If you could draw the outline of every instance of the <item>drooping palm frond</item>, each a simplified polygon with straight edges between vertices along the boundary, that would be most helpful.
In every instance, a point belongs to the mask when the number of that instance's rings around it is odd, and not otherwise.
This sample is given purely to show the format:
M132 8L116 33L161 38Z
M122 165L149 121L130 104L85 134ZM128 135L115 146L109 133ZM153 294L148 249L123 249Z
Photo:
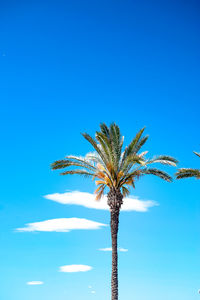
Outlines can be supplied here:
M195 154L199 157L200 157L200 153L198 153L194 151L194 155Z
M130 190L124 186L122 186L122 193L123 197L127 197L130 193Z
M67 156L66 159L62 160L55 161L55 162L51 164L51 168L54 170L58 169L62 169L71 166L77 166L86 168L91 170L95 170L95 168L90 162L86 161L86 159L73 156Z
M141 170L141 175L153 175L159 177L164 180L170 182L172 181L172 177L167 173L161 170L154 168L150 168L148 169L149 168Z
M149 159L149 162L146 164L160 163L166 165L176 166L177 162L178 161L174 158L170 156L164 155L161 155L153 157L150 161Z
M67 170L60 175L76 174L88 177L91 177L96 180L97 189L95 191L97 199L100 199L105 191L106 187L110 189L120 189L124 197L128 195L131 187L135 188L135 181L142 176L149 174L159 177L167 181L171 181L173 179L168 174L156 168L151 168L151 164L158 163L173 166L177 165L177 160L170 156L164 155L157 156L150 159L144 158L148 151L139 152L143 145L147 142L148 136L143 136L144 128L140 130L128 146L123 151L123 143L124 139L120 132L120 128L114 123L112 123L109 128L105 123L100 123L100 131L97 131L94 139L87 133L82 134L87 141L91 144L95 151L94 153L90 153L83 157L73 156L71 155L62 160L55 161L51 166L52 170L72 168L72 170ZM73 169L73 167L80 167L80 169Z
M176 179L180 179L193 177L197 179L200 179L200 169L186 168L181 168L180 170L179 168L175 175L176 177ZM198 153L194 151L194 154L198 156L199 157L200 157L200 153Z
M186 168L183 168L179 169L176 173L176 178L179 179L185 178L194 177L198 179L200 179L200 170L198 169Z
M81 175L87 177L95 176L94 175L94 173L90 173L86 170L82 169L78 169L74 170L71 170L60 173L60 175L71 175L76 174Z

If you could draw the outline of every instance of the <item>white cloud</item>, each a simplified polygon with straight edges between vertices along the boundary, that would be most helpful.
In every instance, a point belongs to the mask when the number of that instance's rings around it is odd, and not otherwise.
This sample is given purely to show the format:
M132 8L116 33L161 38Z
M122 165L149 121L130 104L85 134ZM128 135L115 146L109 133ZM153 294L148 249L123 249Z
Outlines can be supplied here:
M95 195L91 193L75 191L72 192L58 193L51 194L44 196L45 198L62 204L75 205L83 206L89 208L94 209L105 210L109 210L109 208L107 204L107 196L103 196L103 197L100 201L96 201L95 199ZM128 197L124 199L124 202L122 206L122 211L131 211L146 212L151 207L156 206L159 204L157 202L148 200L146 201L140 200L136 197Z
M112 248L110 247L108 248L100 248L99 251L103 251L107 252L108 251L112 251Z
M105 251L103 252L112 251L112 248L110 247L108 248L100 248L99 251ZM120 247L119 246L118 251L123 252L128 252L128 249L122 248Z
M122 248L117 249L121 252L128 252L128 249Z
M92 294L95 294L97 292L95 291L91 291Z
M66 266L61 266L59 269L60 272L74 273L75 272L84 272L92 270L92 267L87 265L64 265Z
M108 226L107 225L86 219L76 218L61 218L59 219L54 219L38 222L26 224L26 227L22 228L18 228L17 231L26 232L40 231L45 232L68 232L72 230L76 230L87 229L85 230L94 229L99 229L104 226Z
M26 283L28 284L26 285L42 285L45 283L41 281L31 281Z

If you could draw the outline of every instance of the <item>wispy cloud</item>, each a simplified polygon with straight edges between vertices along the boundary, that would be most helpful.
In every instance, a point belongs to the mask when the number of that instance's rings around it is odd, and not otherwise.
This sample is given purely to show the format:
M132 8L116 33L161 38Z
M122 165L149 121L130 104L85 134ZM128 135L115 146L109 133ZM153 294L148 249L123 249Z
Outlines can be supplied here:
M42 281L31 281L26 283L28 285L42 285L45 283Z
M122 248L121 247L117 249L119 250L117 251L124 252L128 252L128 249Z
M82 192L76 191L72 191L74 192L57 193L51 194L44 196L45 198L62 204L75 205L83 206L87 208L103 210L109 210L109 208L107 204L107 196L104 196L100 201L96 201L95 199L95 195L91 193ZM124 199L124 203L122 206L122 211L131 211L146 212L151 207L156 206L159 204L157 202L149 200L146 201L140 200L136 197L128 197Z
M77 272L85 272L89 271L93 269L91 266L85 265L64 265L66 266L61 266L59 269L60 272L72 273Z
M101 251L105 251L103 252L112 251L112 248L110 247L106 248L101 248L97 250ZM128 252L128 249L123 248L119 247L118 250L120 252Z
M58 219L53 219L39 222L31 223L26 224L26 226L22 228L17 228L17 231L26 232L42 231L43 232L68 232L72 230L82 230L99 229L103 227L108 225L86 219L76 218L60 218Z
M91 291L92 294L95 294L97 292L95 290L91 290L92 288L92 286L90 284L88 287Z

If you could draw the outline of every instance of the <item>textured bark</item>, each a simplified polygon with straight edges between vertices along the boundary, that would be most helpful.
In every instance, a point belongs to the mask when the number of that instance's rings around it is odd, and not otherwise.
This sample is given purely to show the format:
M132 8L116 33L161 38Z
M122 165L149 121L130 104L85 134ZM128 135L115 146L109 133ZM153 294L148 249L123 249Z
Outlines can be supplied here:
M123 197L120 191L121 190L111 190L108 194L108 204L110 208L111 217L110 222L111 229L112 249L112 267L111 288L111 300L118 300L118 250L117 252L118 244L118 235L119 217L120 209L123 202L123 200L122 202Z

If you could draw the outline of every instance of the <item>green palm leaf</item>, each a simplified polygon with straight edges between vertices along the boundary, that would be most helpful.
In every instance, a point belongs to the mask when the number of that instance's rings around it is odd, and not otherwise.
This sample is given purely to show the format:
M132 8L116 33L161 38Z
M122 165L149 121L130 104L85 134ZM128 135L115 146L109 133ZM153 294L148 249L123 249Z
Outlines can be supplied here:
M81 175L86 177L90 177L95 175L94 173L90 173L86 170L82 169L78 169L76 170L72 170L63 172L59 175L75 175L73 174Z
M176 173L176 178L179 179L185 178L194 177L198 179L200 179L200 170L196 169L186 168L183 168L179 169Z
M146 175L153 175L159 177L164 180L170 182L172 181L172 177L170 175L163 171L155 168L148 168L150 169L145 169L141 171L141 174Z
M154 158L150 160L146 163L148 164L159 163L167 165L176 166L178 162L176 159L170 156L164 155L160 155L158 156L152 157Z
M182 168L178 170L175 175L176 175L176 178L179 179L188 178L193 177L197 179L200 179L200 169L186 168ZM200 157L200 153L198 153L194 151L194 154L198 156L199 157Z
M199 157L200 157L200 153L198 153L194 151L194 155L195 154Z

